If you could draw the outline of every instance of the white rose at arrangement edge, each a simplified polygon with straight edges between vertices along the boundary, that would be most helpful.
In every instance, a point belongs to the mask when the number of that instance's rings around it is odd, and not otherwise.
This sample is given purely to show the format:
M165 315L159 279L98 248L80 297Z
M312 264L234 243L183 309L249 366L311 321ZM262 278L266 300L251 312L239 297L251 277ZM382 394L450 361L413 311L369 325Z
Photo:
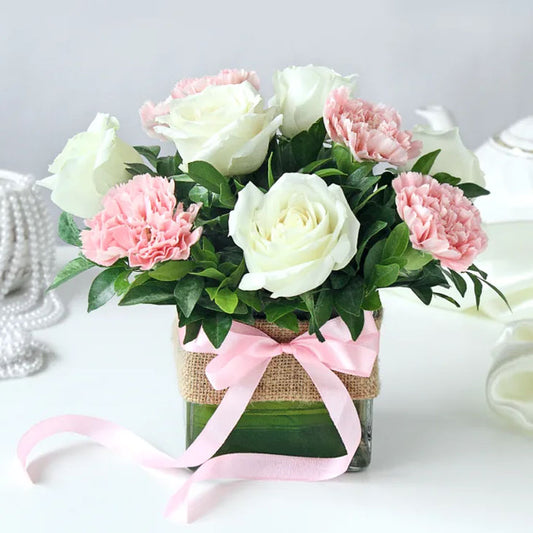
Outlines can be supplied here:
M239 84L215 86L209 86L200 93L173 100L170 104L170 114L157 118L162 124L153 128L157 133L173 141L183 160L183 169L186 170L188 163L199 160L208 162L224 175L243 175L257 170L265 160L270 141L281 124L282 118L276 108L264 109L263 100L258 92L248 81Z
M142 159L135 149L124 142L118 136L119 122L115 117L102 113L98 113L85 132L81 132L69 139L63 150L48 168L52 175L37 182L40 185L52 190L51 200L63 210L80 218L91 218L101 210L103 197L111 187L129 180L131 176L126 170L126 163L142 163Z
M332 271L344 268L355 255L360 224L351 210L341 188L335 184L328 185L318 176L298 173L283 174L267 193L262 192L250 181L240 193L234 209L229 216L229 234L243 251L248 272L242 278L239 288L243 290L255 290L264 288L272 292L272 298L296 296L315 288L323 283Z
M485 185L484 173L481 169L477 156L463 144L458 128L454 127L446 130L435 130L428 127L420 126L413 127L413 139L423 142L422 154L426 154L441 148L441 150L432 167L431 172L433 174L444 172L456 177L461 178L463 182L468 182L483 186ZM409 170L413 165L415 160L409 161Z
M333 70L325 67L310 65L306 66L292 66L276 72L273 78L274 92L275 94L270 103L278 107L283 115L283 122L281 126L281 132L290 139L302 131L308 130L312 124L322 116L327 97L332 90L341 86L347 86L352 92L355 88L356 82L356 75L344 77Z

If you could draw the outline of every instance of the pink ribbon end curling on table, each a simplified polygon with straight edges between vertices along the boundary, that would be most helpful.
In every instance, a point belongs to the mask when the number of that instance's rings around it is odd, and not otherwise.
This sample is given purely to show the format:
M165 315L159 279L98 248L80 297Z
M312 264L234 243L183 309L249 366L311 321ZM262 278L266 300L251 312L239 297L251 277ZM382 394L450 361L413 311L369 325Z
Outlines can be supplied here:
M194 483L205 480L232 479L315 481L331 479L345 472L361 441L361 429L358 414L349 393L334 371L365 377L371 374L379 349L379 333L371 313L366 311L363 331L356 341L352 340L348 328L340 318L331 319L320 329L326 341L320 343L315 336L305 333L288 343L279 343L254 327L235 322L220 349L214 348L202 329L197 339L184 345L185 350L217 354L206 368L206 374L212 386L218 390L227 389L222 401L199 436L180 457L175 458L157 449L132 432L114 423L97 418L80 415L63 415L39 422L23 435L18 446L18 457L27 473L28 456L38 443L55 434L69 432L83 435L141 466L158 469L199 467L170 499L165 514L171 515L184 504L186 514L189 491ZM317 388L346 449L346 455L332 458L301 457L256 453L237 453L213 457L237 423L247 406L271 359L282 353L290 353L297 359ZM182 341L185 331L180 331Z

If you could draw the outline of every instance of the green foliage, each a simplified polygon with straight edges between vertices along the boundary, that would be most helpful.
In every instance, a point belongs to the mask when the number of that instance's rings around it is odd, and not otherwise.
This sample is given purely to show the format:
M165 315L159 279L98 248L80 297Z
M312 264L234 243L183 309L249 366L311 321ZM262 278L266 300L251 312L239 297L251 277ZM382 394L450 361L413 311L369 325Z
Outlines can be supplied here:
M203 277L194 277L188 276L176 282L173 293L175 298L175 302L181 312L186 317L190 316L198 301L203 291L205 283Z
M79 256L68 263L63 268L56 276L53 282L48 288L48 290L52 290L81 273L97 265L91 261L87 259L82 255Z
M115 294L115 282L119 276L124 272L123 268L119 267L114 267L102 271L93 281L90 288L88 298L88 312L90 312L97 309L109 301Z
M157 167L157 160L161 149L160 146L134 146L134 149L149 162L152 166Z
M58 234L61 239L66 243L77 247L81 247L80 231L74 220L72 215L66 212L62 212L59 218L58 227Z
M417 160L413 166L412 169L413 172L418 172L422 174L429 175L432 167L435 161L441 150L439 149L424 155Z
M380 290L389 287L403 287L412 290L421 301L429 305L434 297L445 299L453 305L459 303L440 289L454 286L462 298L471 286L479 306L483 286L491 287L506 302L505 296L487 281L487 275L472 264L466 272L458 273L445 268L429 254L412 247L408 228L396 210L396 195L391 183L401 170L396 168L381 170L376 161L357 161L347 147L327 140L323 119L319 120L308 129L289 139L278 134L271 141L264 161L258 169L249 175L225 176L210 163L203 161L190 162L185 173L180 168L183 158L178 154L161 157L159 146L135 146L136 150L146 162L126 164L130 174L161 175L174 182L176 199L187 209L191 203L203 204L194 225L202 228L202 239L191 248L191 255L187 260L161 262L147 273L128 266L127 259L122 259L96 276L89 292L89 310L96 309L117 294L121 306L141 304L171 305L176 307L179 326L185 328L185 342L195 339L202 327L214 346L221 346L234 320L251 324L258 317L298 333L300 320L309 320L309 332L324 341L320 330L332 317L339 316L347 326L353 339L357 339L364 325L364 310L375 311L381 308ZM341 188L352 211L360 223L356 254L344 268L332 272L322 284L299 296L273 299L267 290L244 291L238 287L247 270L242 251L228 235L229 214L236 204L238 194L250 181L264 192L273 187L279 177L288 172L315 174L327 184ZM489 193L485 189L444 172L433 173L435 180L460 188L469 199ZM96 265L81 255L64 267L51 285L51 289ZM65 242L80 247L80 230L71 215L62 213L59 223L59 234ZM419 157L411 170L429 175L440 150Z
M220 347L231 327L232 319L229 315L221 313L216 313L215 315L209 316L202 321L202 326L208 338L215 348Z
M125 306L141 304L168 305L175 305L176 301L174 295L174 284L172 283L149 279L138 285L131 286L119 302L119 306Z
M473 183L462 183L458 185L458 186L468 198L475 198L480 196L484 196L490 194L489 191L478 185Z

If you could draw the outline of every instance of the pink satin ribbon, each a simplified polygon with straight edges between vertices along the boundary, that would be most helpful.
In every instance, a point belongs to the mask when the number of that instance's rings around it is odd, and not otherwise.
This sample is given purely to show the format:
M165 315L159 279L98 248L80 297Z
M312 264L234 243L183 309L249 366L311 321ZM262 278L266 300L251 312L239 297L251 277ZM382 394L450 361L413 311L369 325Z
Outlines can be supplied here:
M27 473L28 455L39 442L52 435L65 432L71 432L83 435L142 466L160 469L199 467L171 498L167 506L166 515L171 514L186 502L191 486L197 481L217 479L248 479L313 481L331 479L345 472L361 441L361 429L358 415L350 395L334 371L365 377L371 374L379 348L379 334L371 313L366 311L364 329L356 342L352 340L348 328L340 318L332 319L320 329L327 342L321 343L315 337L305 333L288 343L279 343L256 328L240 323L234 323L222 346L218 349L214 348L202 329L197 339L183 345L187 351L213 353L218 355L206 366L206 374L213 387L218 390L227 389L222 401L198 437L179 458L174 458L158 450L130 431L109 421L80 415L68 415L50 418L35 425L21 439L18 446L18 456ZM346 449L346 455L333 458L314 458L252 453L238 453L212 457L228 437L246 408L271 359L282 353L290 353L298 360L318 390ZM185 332L180 330L180 341Z

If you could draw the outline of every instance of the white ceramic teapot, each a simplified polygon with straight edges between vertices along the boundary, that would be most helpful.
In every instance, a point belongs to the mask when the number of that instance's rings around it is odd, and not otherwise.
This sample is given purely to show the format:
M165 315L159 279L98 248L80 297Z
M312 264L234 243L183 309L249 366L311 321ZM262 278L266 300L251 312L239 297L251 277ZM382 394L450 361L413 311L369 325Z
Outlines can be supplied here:
M533 221L533 116L529 116L515 123L500 133L495 135L483 144L476 152L485 175L487 188L491 191L490 195L479 199L477 204L483 213L483 217L486 222L496 222L526 220Z

